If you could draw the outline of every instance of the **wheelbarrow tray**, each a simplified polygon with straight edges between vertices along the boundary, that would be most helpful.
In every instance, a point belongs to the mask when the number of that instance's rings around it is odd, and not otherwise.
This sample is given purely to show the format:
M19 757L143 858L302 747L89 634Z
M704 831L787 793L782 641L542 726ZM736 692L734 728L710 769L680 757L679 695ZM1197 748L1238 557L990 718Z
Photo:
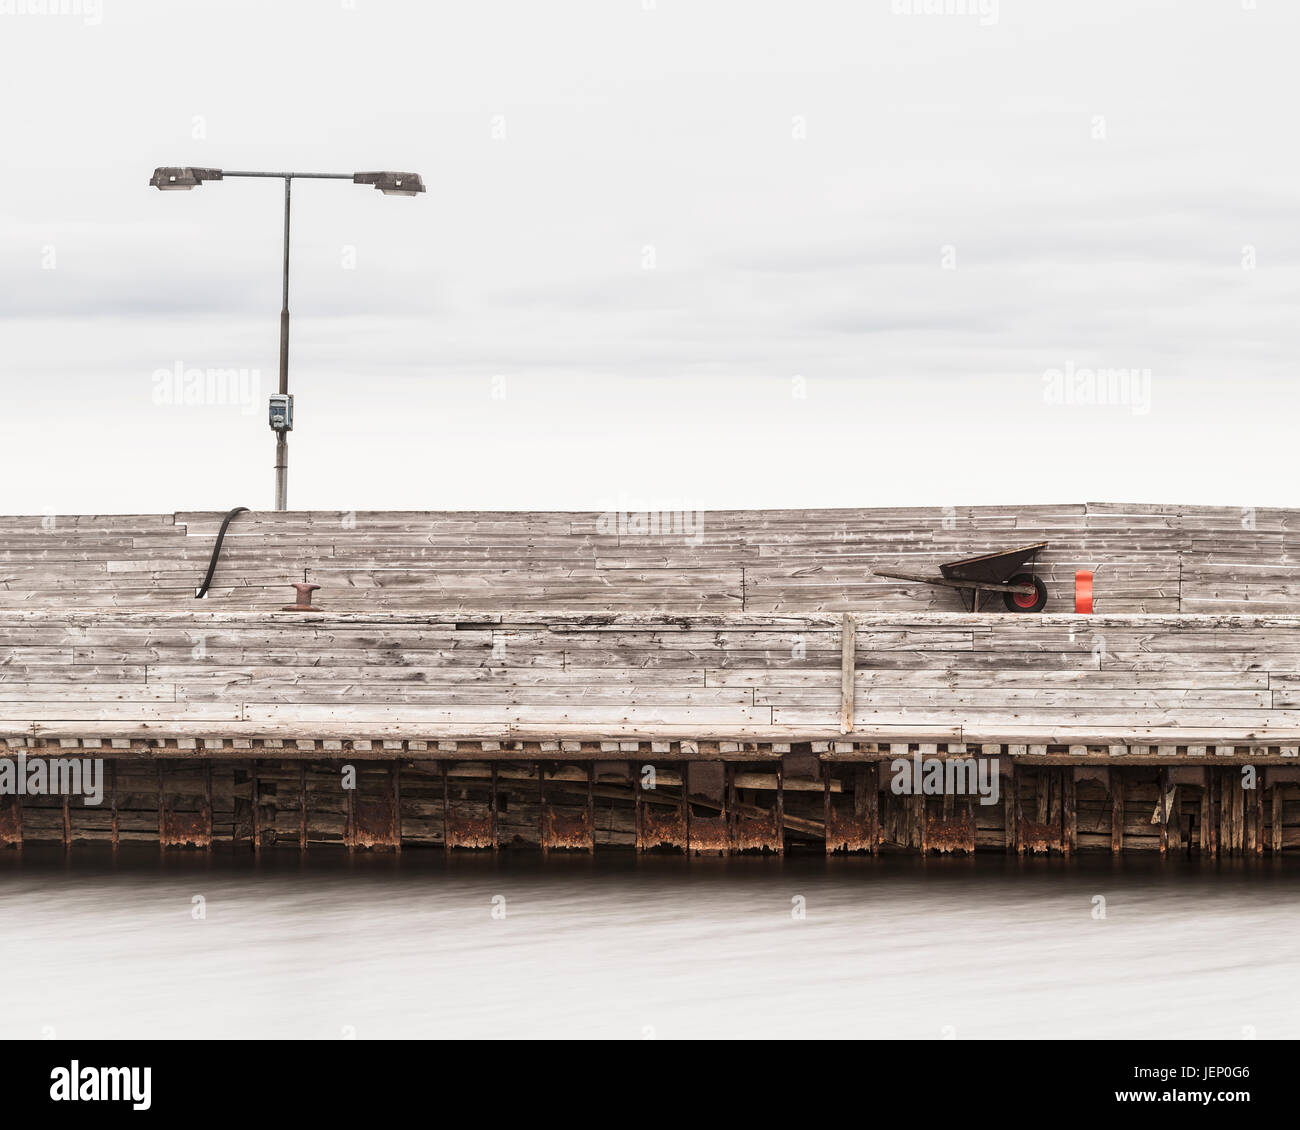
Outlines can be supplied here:
M998 585L1004 584L1021 570L1022 566L1049 543L1041 542L1015 549L982 555L940 565L939 569L944 579L968 581L984 584Z
M963 604L970 611L978 611L983 597L990 593L1022 595L1034 595L1039 592L1035 584L1009 584L1023 566L1049 543L1042 542L1006 551L982 555L940 565L940 576L879 570L872 570L878 576L961 590Z

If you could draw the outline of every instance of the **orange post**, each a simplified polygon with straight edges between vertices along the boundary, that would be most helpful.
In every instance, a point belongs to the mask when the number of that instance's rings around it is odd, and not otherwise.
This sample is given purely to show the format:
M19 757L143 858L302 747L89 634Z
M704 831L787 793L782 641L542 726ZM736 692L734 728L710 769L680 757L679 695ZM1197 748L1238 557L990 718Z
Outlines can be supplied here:
M1091 614L1093 610L1093 575L1092 571L1081 570L1076 572L1075 612L1082 614Z

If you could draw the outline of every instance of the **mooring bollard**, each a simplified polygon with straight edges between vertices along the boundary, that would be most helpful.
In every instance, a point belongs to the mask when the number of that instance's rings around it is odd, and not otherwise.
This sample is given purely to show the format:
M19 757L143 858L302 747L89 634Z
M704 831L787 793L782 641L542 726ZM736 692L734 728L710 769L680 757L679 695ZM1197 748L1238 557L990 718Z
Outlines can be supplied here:
M282 611L305 612L322 611L311 604L311 594L322 586L306 583L293 583L292 587L296 590L297 601L294 605L282 606Z

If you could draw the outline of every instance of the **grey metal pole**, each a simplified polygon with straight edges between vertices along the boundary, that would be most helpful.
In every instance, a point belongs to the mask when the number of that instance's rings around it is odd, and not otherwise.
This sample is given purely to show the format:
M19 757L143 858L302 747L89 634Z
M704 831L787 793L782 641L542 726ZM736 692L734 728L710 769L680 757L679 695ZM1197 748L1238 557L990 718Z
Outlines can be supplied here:
M278 394L272 397L269 406L269 423L276 433L275 488L275 510L287 510L288 432L292 426L292 409L288 389L290 225L291 217L291 180L297 178L348 180L360 185L369 185L385 194L412 197L426 191L420 174L397 171L358 172L350 174L331 173L250 171L192 167L157 167L149 183L159 189L189 190L207 181L239 177L284 179L283 279L280 341Z
M284 176L285 192L282 306L280 321L279 382L279 394L288 394L289 320L290 210L291 206L291 176ZM275 492L275 510L282 511L287 509L287 486L288 454L287 431L281 430L276 433Z

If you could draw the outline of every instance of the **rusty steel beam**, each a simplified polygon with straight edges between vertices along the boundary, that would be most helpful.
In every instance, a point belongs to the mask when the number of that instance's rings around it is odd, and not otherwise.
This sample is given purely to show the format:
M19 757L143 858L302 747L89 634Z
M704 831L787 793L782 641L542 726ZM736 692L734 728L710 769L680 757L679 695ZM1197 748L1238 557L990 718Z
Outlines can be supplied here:
M730 822L727 808L730 774L728 764L720 761L689 762L686 773L687 842L689 854L729 854L731 845ZM705 806L719 811L719 816L705 815L696 812L695 807Z
M1052 849L1060 851L1060 839L1059 830L1046 823L1022 819L1019 831L1020 853L1049 854Z
M548 804L545 798L545 780L546 764L539 763L539 787L541 819L540 839L543 854L553 850L584 851L592 854L595 848L594 825L594 764L589 762L586 766L587 777L586 804L580 812L563 811Z
M164 764L160 761L158 767L158 792L160 839L160 848L190 847L207 850L212 847L213 833L211 774L211 762L206 762L204 766L204 800L197 812L177 812L167 804L166 783Z
M833 775L837 767L829 762L824 765L822 774L824 799L825 849L827 854L868 852L873 853L878 850L880 825L879 818L879 763L864 765L839 767L840 772L846 774L852 769L855 774L851 811L841 811L836 807L831 790Z
M973 854L975 850L975 822L973 806L970 799L966 798L963 811L944 814L938 817L926 813L925 850L945 854L961 853ZM945 809L950 808L945 802Z
M184 813L168 811L163 822L163 848L188 847L210 849L212 842L212 828L209 812L190 812Z
M1051 780L1046 771L1040 770L1035 777L1035 790L1037 805L1037 819L1031 820L1024 816L1022 798L1017 794L1017 847L1019 853L1048 854L1052 850L1062 851L1063 825L1051 821Z
M485 814L480 816L459 812L452 803L447 762L442 762L444 829L444 850L449 852L454 849L483 850L497 850L499 846L499 827L497 785L498 767L496 761L490 764L490 794Z
M399 765L393 761L379 795L374 800L360 797L361 787L349 791L349 820L347 830L348 850L385 850L400 851L400 822ZM357 785L361 785L363 779L358 775Z
M637 848L641 852L663 848L687 851L687 819L680 805L668 811L655 811L648 805L642 804L639 814Z
M644 789L642 775L637 773L633 785L636 821L636 847L638 852L666 849L684 852L688 851L687 817L685 796L686 790L682 789L671 805L652 804L645 798L669 795L656 788L652 790Z
M590 810L586 810L576 813L566 813L548 805L543 826L543 851L553 850L594 851L594 832Z
M0 798L0 848L15 847L18 851L22 851L23 839L22 805L20 796L12 795Z
M784 845L784 802L783 775L778 765L776 776L776 796L774 804L760 815L756 815L738 802L734 781L734 767L729 766L727 773L728 784L727 803L731 821L730 829L731 837L730 849L735 852L752 851L782 853Z

